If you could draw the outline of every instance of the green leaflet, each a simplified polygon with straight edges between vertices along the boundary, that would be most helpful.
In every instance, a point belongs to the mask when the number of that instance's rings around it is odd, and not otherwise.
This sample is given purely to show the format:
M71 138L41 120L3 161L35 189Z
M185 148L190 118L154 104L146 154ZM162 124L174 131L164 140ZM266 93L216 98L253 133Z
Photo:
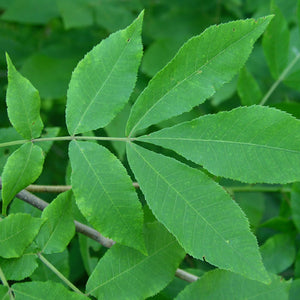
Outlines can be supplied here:
M30 139L39 137L43 128L43 124L40 115L40 98L38 92L27 79L22 76L15 68L7 53L6 55L8 67L8 83L6 100L7 104L7 108L8 114L10 121L17 131L26 139Z
M63 252L50 254L44 254L43 256L62 274L67 278L69 278L70 274L70 259L68 249L65 249ZM61 279L40 260L38 258L37 263L38 261L38 266L30 277L31 281L49 281L60 282L61 284Z
M254 235L250 231L246 217L239 207L221 187L201 171L190 167L175 160L153 152L131 143L127 145L127 152L129 163L145 196L146 200L157 219L165 225L169 231L173 233L185 250L195 258L204 259L214 265L243 275L249 278L267 283L269 279L266 271L263 266Z
M31 282L17 283L12 285L12 289L16 297L15 300L48 300L59 299L66 300L64 299L73 300L87 300L88 298L83 295L78 294L70 291L60 283L56 283L51 281L42 282L36 281Z
M252 300L289 300L289 293L290 283L283 280L280 277L270 274L272 281L270 284L266 285L259 282L250 280L237 274L222 270L217 269L206 273L197 281L187 286L176 298L176 300L210 300L214 299L231 300L251 299Z
M110 249L99 262L87 283L87 292L93 295L99 299L129 299L133 300L144 299L154 295L166 286L173 278L177 267L186 254L178 244L173 236L159 223L149 223L145 225L145 241L148 255L146 256L131 248L117 244Z
M30 245L37 234L43 222L43 220L31 217L30 215L22 213L17 214L12 214L5 218L0 221L0 256L5 258L9 258L20 257L23 253L26 248Z
M223 112L213 115L207 115L191 121L138 138L139 141L150 142L173 150L190 160L202 165L210 172L215 175L250 183L288 183L300 180L300 158L300 121L286 113L272 108L257 106L241 107L228 112Z
M291 194L291 207L292 219L299 233L300 231L300 185L299 183L295 183Z
M293 264L296 257L295 234L282 233L284 234L277 234L269 238L260 248L260 249L264 264L267 270L272 273L278 274L284 271Z
M72 206L71 197L68 197L68 191L59 195L50 205L46 207L42 214L42 217L45 221L36 239L36 241L42 252L48 254L54 253L61 252L66 248L70 241L73 237L75 233L75 227L74 220L72 212Z
M191 38L179 51L173 60L153 78L133 106L132 111L127 124L126 134L131 136L138 130L143 129L151 125L180 114L190 110L195 106L203 102L225 83L230 81L243 65L247 59L252 49L255 40L260 36L267 26L273 16L269 16L255 20L252 19L237 21L210 27L199 36Z
M105 148L95 143L87 142L81 142L71 141L69 149L69 153L72 169L71 181L77 205L84 216L94 228L104 235L116 241L144 252L145 250L143 235L143 214L141 206L129 176L120 161L111 153Z
M123 107L128 100L136 81L136 77L142 54L141 31L143 16L143 11L139 16L130 26L123 30L114 33L91 50L77 66L73 72L69 86L67 97L66 120L69 133L72 135L85 132L106 126L116 115Z
M33 182L38 178L42 171L44 159L44 155L42 149L38 146L31 143L24 144L11 155L8 159L4 167L2 175L2 200L3 198L2 214L6 214L7 207L16 194Z
M275 15L274 19L270 23L264 34L262 43L264 52L266 57L269 68L274 79L278 79L282 72L286 66L288 61L288 57L290 36L289 32L288 25L280 9L276 6L274 0L271 3L271 10Z
M17 258L4 259L0 257L0 265L3 272L7 280L22 280L31 275L38 266L37 259L37 257L35 253L37 251L33 251L33 248L29 246L24 252L22 256Z
M23 0L16 0L12 1L9 1L10 4L1 17L5 20L10 21L31 24L45 24L49 22L53 18L58 17L58 10L55 1L51 0L42 0L44 1L36 0L30 0L26 1L26 5L25 6Z
M10 297L8 288L6 286L0 285L0 299L3 300L8 300L12 299Z
M252 74L248 71L246 67L244 67L240 72L238 80L237 87L238 94L241 100L242 105L248 105L259 104L259 103L262 99L262 93L258 84Z

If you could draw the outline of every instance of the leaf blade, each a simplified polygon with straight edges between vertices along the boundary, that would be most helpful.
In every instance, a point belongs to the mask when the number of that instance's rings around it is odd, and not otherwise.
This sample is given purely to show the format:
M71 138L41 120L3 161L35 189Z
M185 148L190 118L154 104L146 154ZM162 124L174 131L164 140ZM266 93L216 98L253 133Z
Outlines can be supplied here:
M68 192L66 192L61 194L50 203L44 210L41 216L45 221L36 239L37 243L41 249L42 252L48 254L60 252L64 251L70 241L73 237L75 233L75 227L74 220L72 212L72 206L71 199L68 195Z
M141 31L143 16L143 11L136 20L129 26L125 29L117 32L113 34L91 50L77 66L73 72L68 90L67 97L66 118L68 131L72 135L85 132L106 126L116 115L123 107L128 100L135 84L137 71L139 66L142 54ZM90 74L98 74L94 77Z
M176 300L182 300L186 299L195 300L224 299L222 300L243 299L249 299L258 300L262 299L267 300L286 300L288 299L290 283L284 281L277 276L270 274L272 281L268 286L259 282L253 281L239 275L223 270L214 270L206 273L197 281L187 286L176 298Z
M200 171L187 166L175 160L145 149L134 144L127 145L127 151L129 163L145 196L146 200L157 219L165 225L170 232L174 234L179 242L188 253L197 258L205 260L221 268L241 274L251 279L268 282L269 278L263 265L255 237L250 231L248 222L240 208L221 187L206 175Z
M40 115L40 99L38 91L33 87L31 83L16 70L11 60L7 53L6 56L8 68L8 84L6 100L7 104L7 110L10 121L15 128L23 137L27 139L31 139L39 137L43 128L43 124Z
M0 222L0 256L7 258L11 258L20 257L28 246L30 245L37 234L43 222L41 219L34 218L27 214L21 213L16 214L11 214Z
M269 23L272 15L255 21L253 20L237 21L210 27L202 34L189 40L179 51L172 61L163 69L149 82L148 86L139 97L133 106L132 111L127 124L126 134L130 136L138 130L144 129L151 125L190 110L195 106L205 101L208 97L213 95L215 91L232 78L244 64L250 53L255 40L259 37Z
M286 183L300 180L300 170L294 167L300 163L300 121L288 114L273 108L258 106L249 107L240 107L227 112L223 112L212 115L207 115L191 121L138 138L139 141L150 142L171 149L188 159L201 165L214 175L250 183Z
M105 148L95 143L87 142L79 142L71 141L69 149L69 154L73 171L71 177L72 186L77 204L82 213L95 229L99 231L105 236L109 237L116 241L139 250L144 251L143 228L143 215L140 203L138 199L131 181L125 169L118 159Z
M145 236L148 255L146 256L133 249L117 244L112 247L99 262L89 279L87 283L87 291L99 299L144 299L155 294L166 286L173 278L177 267L185 255L184 251L178 244L173 236L158 222L145 224ZM105 273L101 270L108 270Z
M32 183L38 178L42 171L44 160L44 155L42 149L38 146L31 143L24 144L11 155L8 159L4 167L2 175L2 201L3 199L2 211L5 216L6 212L6 209L8 205L17 193L27 186Z

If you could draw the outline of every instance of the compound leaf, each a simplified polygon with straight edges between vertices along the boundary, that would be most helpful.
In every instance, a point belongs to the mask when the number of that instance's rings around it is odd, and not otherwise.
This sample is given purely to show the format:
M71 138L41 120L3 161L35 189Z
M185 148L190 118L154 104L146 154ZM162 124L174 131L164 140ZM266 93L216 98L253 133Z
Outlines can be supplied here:
M95 143L89 142L81 142L71 141L69 149L69 153L71 162L72 170L71 180L76 202L81 212L94 228L100 232L105 236L109 237L116 241L139 250L144 251L143 228L143 214L141 206L129 176L127 174L126 170L117 158L105 148Z
M43 124L40 115L40 99L38 91L32 86L32 84L17 71L14 66L7 53L6 55L8 68L8 83L6 100L7 104L7 110L10 121L16 130L26 139L31 139L39 137L43 128Z
M75 227L74 220L72 212L72 208L71 197L68 197L68 192L59 195L50 205L46 207L42 214L42 217L45 221L38 235L36 240L43 253L49 254L53 253L62 252L66 248L70 241L73 237L75 233Z
M250 280L242 276L226 271L217 269L206 273L197 281L187 286L176 298L176 300L183 300L187 299L192 300L209 300L213 299L232 300L246 299L261 300L261 299L268 300L289 300L289 293L290 283L283 280L276 275L270 274L272 281L270 284L266 285L256 281Z
M38 146L31 143L24 144L11 155L8 159L4 167L2 175L2 206L2 212L5 216L7 207L16 194L33 182L38 178L42 171L44 159L44 155L42 149Z
M173 150L190 160L202 165L212 174L250 183L288 183L300 180L300 169L295 166L300 166L300 121L285 112L272 108L257 106L241 107L228 112L221 112L214 115L207 115L194 120L171 127L137 139L139 140L153 143Z
M142 55L141 31L143 16L143 11L139 16L130 26L125 29L112 34L91 50L77 66L72 75L67 95L66 121L69 133L72 135L85 132L106 126L116 115L123 107L128 100L135 84L138 68Z
M0 221L0 256L7 258L11 258L20 257L23 253L26 248L30 245L37 234L43 222L43 220L36 218L30 216L30 215L22 213L17 214L11 214L5 218Z
M205 260L214 265L243 275L249 278L268 283L269 278L262 262L254 235L250 232L249 225L243 212L239 207L222 188L209 177L201 171L190 167L175 160L153 152L131 143L127 147L128 159L131 167L145 196L146 200L157 219L165 225L169 231L173 233L185 250L194 257Z
M159 223L155 222L150 224L145 224L145 241L148 255L146 256L132 248L116 244L109 250L99 262L87 283L87 291L99 299L144 299L155 294L165 287L173 278L177 267L186 254L178 244L173 236Z
M132 111L127 124L126 134L130 136L138 130L146 128L151 125L180 114L190 110L195 106L203 102L225 83L230 81L244 64L248 57L255 41L262 33L265 29L273 16L269 16L255 20L251 19L232 22L215 26L211 26L200 35L189 40L179 51L173 60L153 78L134 104Z

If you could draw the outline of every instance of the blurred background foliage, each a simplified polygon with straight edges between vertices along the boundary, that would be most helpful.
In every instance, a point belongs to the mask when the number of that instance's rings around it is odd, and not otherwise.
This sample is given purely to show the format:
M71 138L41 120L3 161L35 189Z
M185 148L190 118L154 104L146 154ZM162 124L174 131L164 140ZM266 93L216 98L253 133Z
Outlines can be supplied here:
M150 79L174 56L183 43L193 36L199 34L209 26L234 20L260 16L275 13L279 32L278 41L267 34L257 42L245 68L229 83L225 85L210 99L190 112L157 125L150 130L172 125L180 121L188 120L204 114L227 110L243 105L259 104L271 87L278 82L279 84L269 98L267 104L288 112L300 119L300 61L296 61L281 83L280 76L300 52L300 36L298 24L300 19L299 3L295 0L162 0L0 0L0 128L10 127L6 111L5 96L7 81L5 52L8 52L16 67L40 91L42 119L47 127L60 127L60 135L67 135L65 124L65 107L67 90L72 71L84 54L114 31L124 28L134 20L141 10L145 9L143 32L144 56L142 61L136 86L129 103L107 128L86 134L124 136L124 129L131 105ZM300 186L296 184L280 191L269 193L259 191L247 192L232 192L233 197L247 214L252 229L258 239L266 267L272 272L280 274L286 278L300 278L300 253L299 249L300 215ZM73 281L84 284L85 276L90 274L98 260L105 250L93 241L83 236L71 242L69 250L48 259ZM61 184L68 183L68 173L67 142L54 144L47 156L44 170L38 182L45 184ZM176 278L167 288L152 299L172 299L187 283ZM181 267L199 275L213 267L187 256ZM30 207L19 200L15 200L9 212L29 211L34 215L39 215L38 211ZM118 143L105 143L123 162L127 166L123 145ZM33 275L33 279L46 280L54 276L40 266ZM0 130L0 141L18 139L18 135L13 129L4 131ZM241 183L215 178L224 186L244 187ZM10 152L1 147L0 159L1 170ZM277 58L272 59L271 51L273 46L278 51ZM149 210L145 205L145 217L154 218ZM300 285L296 279L293 289L295 296ZM275 69L274 62L281 54L280 63ZM42 194L42 198L50 200L54 196ZM78 213L77 219L85 222Z

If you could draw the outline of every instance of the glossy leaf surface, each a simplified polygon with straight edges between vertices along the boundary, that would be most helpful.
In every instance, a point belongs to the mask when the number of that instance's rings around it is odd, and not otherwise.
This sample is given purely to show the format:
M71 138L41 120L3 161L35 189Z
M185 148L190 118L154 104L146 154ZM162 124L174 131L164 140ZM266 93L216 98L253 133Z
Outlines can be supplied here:
M207 115L191 121L138 138L141 141L153 143L170 149L190 160L201 165L214 175L250 183L286 183L300 180L300 168L296 167L300 164L300 121L286 113L272 108L257 106L241 107L228 112L221 112L214 115Z
M87 283L87 291L99 299L144 299L155 294L166 286L173 278L177 267L186 254L178 244L173 236L159 223L154 223L145 225L145 241L148 255L146 256L135 250L118 244L113 246L99 262Z
M16 130L26 139L30 139L39 137L43 128L43 124L40 115L40 99L38 91L33 87L31 83L16 70L13 64L8 55L7 54L8 74L8 84L6 100L8 109L7 110L10 121Z
M190 110L195 106L203 102L209 97L213 95L224 83L229 82L244 64L248 57L255 41L263 32L271 19L271 15L257 20L251 19L241 21L237 21L210 27L200 35L189 40L179 51L173 60L163 69L149 82L148 86L138 98L133 107L127 125L126 133L131 136L138 130L143 129L151 125L180 114Z
M68 130L71 135L85 132L106 126L116 115L123 107L128 100L136 81L137 71L142 55L141 32L143 13L141 13L137 19L128 27L111 35L94 48L79 62L72 75L68 91L67 98L66 118Z
M190 167L175 160L145 149L134 144L129 144L127 150L129 163L145 196L146 200L157 219L165 225L170 232L174 234L178 241L189 254L196 258L203 259L216 266L239 273L249 278L268 283L269 278L263 266L254 235L250 232L249 225L244 214L223 189L209 177L199 170Z
M144 251L143 230L143 217L142 208L126 170L117 158L105 148L95 143L87 142L78 142L72 141L69 148L69 152L72 168L71 180L76 202L81 212L94 228L103 234L103 235L128 246Z

